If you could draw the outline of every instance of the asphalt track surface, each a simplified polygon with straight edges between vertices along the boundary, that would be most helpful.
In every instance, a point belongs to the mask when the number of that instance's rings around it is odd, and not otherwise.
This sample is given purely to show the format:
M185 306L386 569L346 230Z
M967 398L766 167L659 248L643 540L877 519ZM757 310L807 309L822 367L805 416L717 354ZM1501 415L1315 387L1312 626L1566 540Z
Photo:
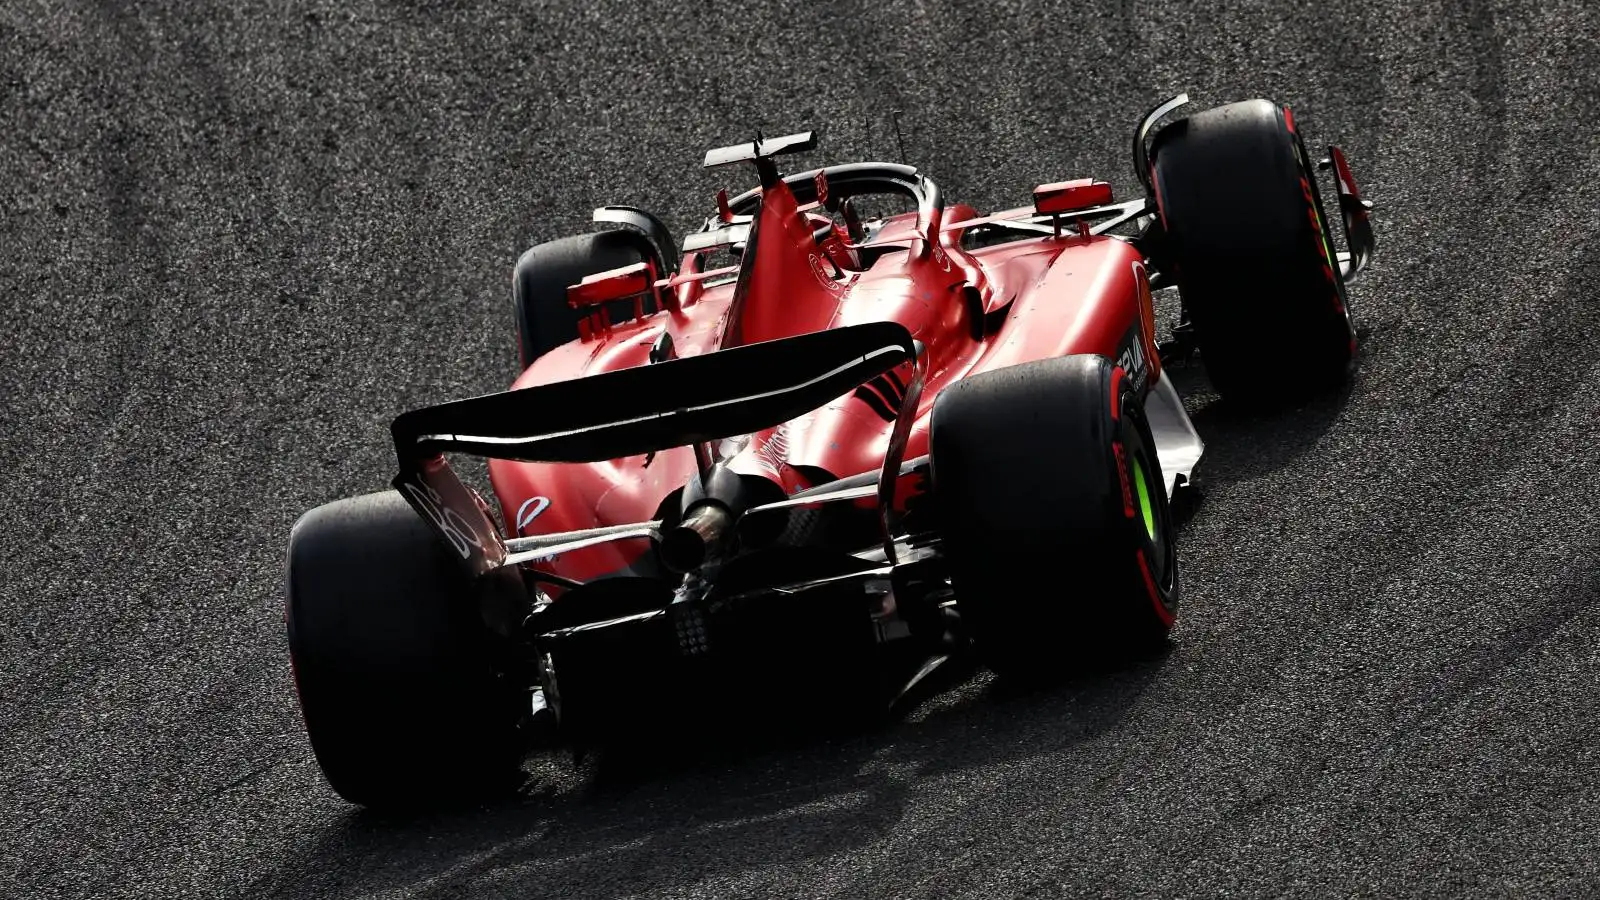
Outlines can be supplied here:
M4 613L0 626L0 894L21 897L413 897L1591 895L1600 890L1599 680L1600 458L1599 239L1600 12L1586 2L896 3L645 5L56 3L13 0L0 9L0 256ZM621 780L535 759L533 795L507 807L404 822L352 811L321 782L291 699L279 585L285 535L303 509L385 486L387 420L401 409L505 386L514 356L508 293L511 262L530 243L584 229L592 206L628 202L663 211L681 231L710 211L714 188L748 176L697 169L706 147L807 126L826 129L817 162L899 157L887 109L900 108L906 153L956 198L985 206L1023 203L1035 182L1097 174L1132 192L1127 138L1142 108L1182 89L1203 105L1263 95L1290 103L1313 142L1341 141L1377 210L1379 260L1352 294L1365 356L1348 394L1267 419L1233 413L1186 374L1193 417L1210 441L1203 504L1182 531L1186 601L1170 652L1129 669L1017 694L976 673L879 730L707 757Z

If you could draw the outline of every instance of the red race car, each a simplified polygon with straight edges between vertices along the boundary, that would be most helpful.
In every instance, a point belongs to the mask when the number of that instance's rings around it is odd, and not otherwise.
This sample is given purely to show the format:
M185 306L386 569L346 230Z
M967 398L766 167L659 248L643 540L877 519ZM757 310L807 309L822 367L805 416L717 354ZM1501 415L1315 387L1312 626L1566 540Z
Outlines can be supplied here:
M1154 108L1136 129L1132 153L1145 196L1117 203L1107 182L1083 179L1035 187L1031 205L989 214L947 200L933 181L909 165L859 162L781 176L776 157L814 147L811 133L756 140L708 152L705 166L752 165L760 185L733 198L719 191L716 212L680 245L656 217L632 207L602 207L593 217L610 228L532 247L515 266L513 297L522 370L509 390L403 413L391 426L400 469L390 491L330 503L304 514L288 539L287 623L298 698L314 752L331 787L353 804L394 807L482 798L520 782L520 759L538 740L581 749L616 742L725 699L823 712L878 705L949 657L975 658L1005 676L1034 676L1086 659L1104 660L1164 641L1178 611L1179 583L1170 498L1188 481L1203 449L1163 363L1195 351L1227 402L1280 404L1340 385L1357 352L1344 288L1374 249L1368 212L1339 149L1328 148L1348 252L1335 252L1312 161L1288 107L1258 99L1171 119L1185 95ZM451 452L485 457L494 503L462 482L445 458ZM1152 291L1177 287L1183 311L1171 337L1159 342Z

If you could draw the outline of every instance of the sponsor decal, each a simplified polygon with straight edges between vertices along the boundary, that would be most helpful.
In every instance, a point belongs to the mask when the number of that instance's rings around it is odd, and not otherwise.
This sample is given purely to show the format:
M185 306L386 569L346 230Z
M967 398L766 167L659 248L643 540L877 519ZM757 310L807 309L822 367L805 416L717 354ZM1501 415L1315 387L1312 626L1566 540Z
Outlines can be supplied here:
M837 293L842 292L845 286L833 278L827 271L820 256L813 252L808 259L810 267L815 277L827 290Z
M549 507L550 501L548 497L542 496L533 496L524 501L517 511L515 527L519 535L523 532L524 528L531 523Z
M1121 367L1130 379L1136 394L1143 391L1148 374L1147 358L1137 321L1124 342L1124 346L1117 358L1116 364Z
M464 560L472 558L475 549L482 551L482 543L472 526L466 519L445 503L438 490L426 482L407 480L401 485L419 510L435 525L436 529Z
M1149 357L1149 374L1152 378L1160 372L1160 360L1154 338L1156 331L1154 304L1148 273L1142 261L1134 261L1133 268L1138 288L1137 301L1139 322L1138 326L1144 339L1140 341L1141 347Z
M750 456L756 464L775 475L781 476L789 464L788 457L792 442L791 437L797 430L802 430L810 424L814 417L815 413L809 413L778 426L757 446L752 451L748 445L743 450L750 452Z
M785 423L774 430L770 437L756 450L755 457L758 463L775 474L780 472L782 467L786 464L789 447L789 425Z

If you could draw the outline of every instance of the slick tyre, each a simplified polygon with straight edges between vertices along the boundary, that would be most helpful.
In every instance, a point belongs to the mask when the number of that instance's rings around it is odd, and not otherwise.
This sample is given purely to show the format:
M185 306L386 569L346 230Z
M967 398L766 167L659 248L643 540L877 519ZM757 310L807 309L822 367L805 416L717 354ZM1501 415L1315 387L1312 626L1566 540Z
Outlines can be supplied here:
M1163 476L1147 420L1125 372L1103 356L1078 355L1024 364L977 375L948 387L934 403L930 430L931 482L960 617L984 662L999 674L1041 675L1085 665L1114 664L1159 645L1173 626L1179 597L1176 551Z
M627 229L613 229L596 233L577 235L537 245L524 252L516 265L513 278L513 304L518 342L519 363L524 369L550 350L577 339L580 313L567 303L567 289L590 275L639 263L647 258L647 245L637 233ZM635 303L631 298L605 304L612 322L622 322L634 316ZM646 297L644 306L646 314L655 311L654 300Z
M1356 340L1314 170L1288 108L1260 99L1215 108L1175 122L1158 133L1152 147L1154 184L1165 233L1157 254L1175 277L1208 375L1220 396L1244 404L1269 406L1301 401L1340 387L1348 378L1356 353Z
M480 613L487 590L516 595L521 587L514 579L473 582L398 492L389 491L330 503L304 514L291 531L286 575L288 640L299 704L314 754L331 788L348 802L376 809L411 810L487 800L517 787L521 779L518 731L524 704L516 680L505 676L509 655Z

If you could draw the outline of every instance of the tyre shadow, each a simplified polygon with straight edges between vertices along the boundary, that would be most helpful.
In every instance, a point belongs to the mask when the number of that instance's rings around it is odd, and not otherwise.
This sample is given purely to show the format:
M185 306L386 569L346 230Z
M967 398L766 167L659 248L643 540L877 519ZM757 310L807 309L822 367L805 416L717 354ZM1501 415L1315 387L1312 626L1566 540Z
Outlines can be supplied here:
M1337 391L1293 405L1258 409L1234 403L1217 395L1198 357L1163 369L1182 398L1192 423L1207 446L1192 483L1174 499L1175 522L1181 527L1201 510L1208 488L1267 475L1287 466L1315 448L1338 422L1353 394L1360 390L1361 372L1359 365L1350 379Z
M1112 729L1164 666L1171 646L1165 645L1128 665L1067 673L1053 683L1029 685L1000 681L969 663L953 662L922 683L900 708L866 729L841 725L818 732L768 726L753 730L739 727L739 711L730 709L729 726L668 747L643 744L573 766L566 759L544 758L529 763L533 779L520 797L488 808L404 818L352 810L331 823L319 837L288 857L297 863L252 885L250 896L354 896L402 889L414 896L496 895L586 897L667 889L778 864L832 856L885 840L901 821L920 780L1060 752Z

